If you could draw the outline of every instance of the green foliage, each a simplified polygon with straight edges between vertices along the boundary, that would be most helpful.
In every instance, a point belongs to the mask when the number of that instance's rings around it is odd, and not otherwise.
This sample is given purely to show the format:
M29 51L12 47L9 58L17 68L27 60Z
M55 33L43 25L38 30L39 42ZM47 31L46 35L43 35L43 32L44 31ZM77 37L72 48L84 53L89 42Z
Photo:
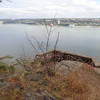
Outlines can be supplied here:
M0 62L0 70L7 71L7 70L9 66L5 64Z
M4 63L0 62L0 71L5 71L14 72L15 71L15 67L14 66L10 66Z

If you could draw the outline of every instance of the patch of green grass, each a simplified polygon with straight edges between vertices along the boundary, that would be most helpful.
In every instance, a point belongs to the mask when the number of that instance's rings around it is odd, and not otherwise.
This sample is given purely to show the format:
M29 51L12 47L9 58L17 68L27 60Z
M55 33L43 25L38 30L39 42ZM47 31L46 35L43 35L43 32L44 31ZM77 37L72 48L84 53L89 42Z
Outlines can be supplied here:
M4 71L8 71L13 72L15 71L15 67L14 66L10 66L4 63L0 62L0 70Z
M2 70L6 71L7 70L9 66L7 64L0 62L0 70Z

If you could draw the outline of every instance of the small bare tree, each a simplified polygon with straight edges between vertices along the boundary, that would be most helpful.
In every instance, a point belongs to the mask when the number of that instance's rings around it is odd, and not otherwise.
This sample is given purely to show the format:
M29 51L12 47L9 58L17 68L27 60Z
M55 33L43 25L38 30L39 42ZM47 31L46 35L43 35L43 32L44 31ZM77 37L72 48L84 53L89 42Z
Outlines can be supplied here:
M33 53L38 54L40 52L45 53L43 52L48 52L50 47L50 45L51 39L50 41L51 36L54 31L54 27L52 22L53 22L53 19L52 21L50 24L52 25L48 25L48 24L44 18L44 24L46 31L46 35L47 35L45 43L43 41L41 42L35 37L34 36L30 37L29 36L27 32L25 32L26 38L29 43L31 46L33 50ZM54 62L50 63L51 62L45 62L49 59L48 58L46 55L42 55L44 56L45 64L45 69L48 75L50 76L55 75L55 70L56 72L55 67L56 63L54 59ZM59 42L59 37L60 33L59 31L56 39L56 40L54 44L53 50L56 50L58 42ZM29 66L26 66L24 61L21 57L21 59L18 60L17 58L17 62L25 67L25 68ZM35 45L36 42L37 45ZM54 55L55 57L55 52ZM33 41L34 39L34 43ZM31 67L30 68L31 70Z

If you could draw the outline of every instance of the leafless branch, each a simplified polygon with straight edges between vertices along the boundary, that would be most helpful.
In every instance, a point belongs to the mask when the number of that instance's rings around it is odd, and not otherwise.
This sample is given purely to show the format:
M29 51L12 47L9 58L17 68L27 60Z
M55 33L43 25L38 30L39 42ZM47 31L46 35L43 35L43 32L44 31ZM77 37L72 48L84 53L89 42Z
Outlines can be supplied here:
M44 51L42 48L42 43L44 42L40 43L34 36L32 36L33 38L36 42L38 47L41 52L45 52Z
M60 33L58 31L58 35L54 46L54 50L56 50L57 45L59 41L59 37Z
M46 53L48 50L49 42L52 30L52 26L51 25L49 32L47 34L48 36L47 37L46 48Z
M0 4L1 3L5 0L0 0ZM12 2L11 0L7 0L5 1Z
M36 47L35 47L33 43L29 37L27 33L26 32L26 37L28 41L32 47L35 52L38 53L38 51Z

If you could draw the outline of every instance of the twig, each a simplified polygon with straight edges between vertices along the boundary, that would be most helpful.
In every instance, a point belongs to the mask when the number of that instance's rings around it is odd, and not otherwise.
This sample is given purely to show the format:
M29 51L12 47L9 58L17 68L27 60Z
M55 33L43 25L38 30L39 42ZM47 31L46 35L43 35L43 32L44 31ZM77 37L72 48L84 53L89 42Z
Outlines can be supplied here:
M35 51L37 54L38 52L38 50L37 49L32 42L28 36L27 32L26 35L26 37L32 47Z
M58 31L58 35L54 46L54 50L56 50L57 45L59 41L59 39L60 33Z

